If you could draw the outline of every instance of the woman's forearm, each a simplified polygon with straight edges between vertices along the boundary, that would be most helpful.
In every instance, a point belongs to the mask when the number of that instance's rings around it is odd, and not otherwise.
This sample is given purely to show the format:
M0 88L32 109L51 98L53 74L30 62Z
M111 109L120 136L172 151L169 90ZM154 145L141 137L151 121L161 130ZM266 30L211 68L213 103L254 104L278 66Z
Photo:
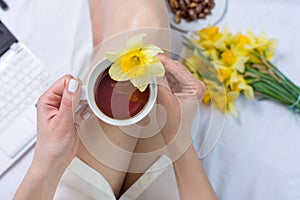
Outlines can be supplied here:
M50 165L52 164L45 164L45 165L39 162L39 164L38 165L34 160L29 169L17 191L14 197L14 200L49 200L53 199L58 183L62 176L65 169L65 167L55 166Z
M185 200L201 199L206 200L213 200L217 199L215 194L211 186L204 170L202 166L201 162L198 158L196 153L192 145L191 145L183 155L173 163L173 165L176 177L177 183L179 189L180 199Z

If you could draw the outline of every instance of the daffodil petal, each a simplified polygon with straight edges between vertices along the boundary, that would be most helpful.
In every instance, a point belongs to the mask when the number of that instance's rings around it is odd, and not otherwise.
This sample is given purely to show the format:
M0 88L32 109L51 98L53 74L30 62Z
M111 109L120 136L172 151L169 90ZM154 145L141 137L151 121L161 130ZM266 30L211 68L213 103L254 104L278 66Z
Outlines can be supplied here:
M124 73L119 64L115 63L110 67L109 72L109 74L112 79L116 81L124 81L129 80L129 77Z
M105 56L109 61L114 62L115 62L119 59L120 59L123 53L124 52L105 52Z
M140 34L136 35L130 38L127 42L126 46L127 50L132 50L142 48L143 44L143 38L147 35L145 34Z
M228 92L228 101L233 102L239 97L239 93L234 91L230 91L232 92Z
M239 57L238 57L237 61L234 63L233 67L239 71L239 72L243 73L245 70L245 64L249 59L249 57L241 56Z
M238 117L238 113L236 105L232 103L231 102L228 106L228 108L227 113L228 113L235 117Z
M136 78L130 79L131 83L136 87L142 92L144 91L149 84L151 79L151 76L147 75L144 76Z
M159 47L155 45L149 44L150 45L145 45L147 46L143 47L143 53L147 55L147 57L151 57L155 56L160 53L164 53L163 52Z
M139 87L138 88L140 92L144 92L149 84L144 85Z
M144 74L149 75L160 77L162 77L164 75L165 71L165 69L161 63L152 63L154 64L150 64L146 65L146 73Z
M251 100L255 99L254 98L254 92L252 87L248 86L245 90L244 88L244 92L246 99Z

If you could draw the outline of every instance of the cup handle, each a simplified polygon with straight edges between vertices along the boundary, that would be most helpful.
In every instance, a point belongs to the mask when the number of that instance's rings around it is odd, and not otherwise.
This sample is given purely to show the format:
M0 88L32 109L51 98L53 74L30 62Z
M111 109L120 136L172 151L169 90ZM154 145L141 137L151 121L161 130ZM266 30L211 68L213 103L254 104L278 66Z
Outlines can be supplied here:
M84 84L82 87L82 91L81 95L80 100L87 100L87 93L86 95L87 92L86 87Z

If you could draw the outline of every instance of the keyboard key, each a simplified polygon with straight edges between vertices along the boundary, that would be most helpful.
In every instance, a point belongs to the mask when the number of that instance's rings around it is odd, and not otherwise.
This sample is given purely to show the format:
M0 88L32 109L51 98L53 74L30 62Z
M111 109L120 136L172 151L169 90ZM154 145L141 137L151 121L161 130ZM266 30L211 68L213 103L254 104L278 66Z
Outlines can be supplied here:
M12 158L27 144L36 136L35 126L24 114L16 119L17 125L13 123L10 123L5 129L0 132L0 149L4 152L11 158Z

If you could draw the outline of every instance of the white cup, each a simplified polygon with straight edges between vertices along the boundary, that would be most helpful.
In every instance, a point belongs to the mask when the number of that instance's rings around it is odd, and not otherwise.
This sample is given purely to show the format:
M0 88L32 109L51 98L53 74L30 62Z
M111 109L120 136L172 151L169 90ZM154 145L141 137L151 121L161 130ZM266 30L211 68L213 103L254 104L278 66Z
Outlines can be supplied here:
M98 78L102 76L102 74L107 68L111 66L112 62L110 62L106 57L98 62L89 74L89 75L86 81L86 85L82 86L82 91L81 100L86 100L89 106L93 112L98 118L107 123L112 125L119 126L126 126L134 124L138 122L148 115L151 110L153 107L156 101L157 95L157 83L155 77L151 77L150 85L149 86L150 92L149 97L147 102L141 111L132 117L131 117L127 119L115 119L108 116L100 110L96 103L95 96L95 88Z

